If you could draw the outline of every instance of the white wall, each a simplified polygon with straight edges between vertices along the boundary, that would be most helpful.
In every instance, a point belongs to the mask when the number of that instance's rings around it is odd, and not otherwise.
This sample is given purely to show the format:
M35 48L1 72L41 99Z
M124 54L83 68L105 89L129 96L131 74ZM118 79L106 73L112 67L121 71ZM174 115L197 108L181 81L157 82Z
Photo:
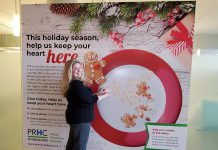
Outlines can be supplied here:
M21 96L21 72L20 53L10 53L0 52L0 150L21 150L22 136L22 118L21 111L22 113Z
M213 54L205 54L198 56L194 55L193 58L192 67L191 88L190 96L189 117L188 139L188 150L214 150L218 149L218 131L210 131L198 130L202 127L201 120L204 120L204 118L201 118L202 107L201 103L203 99L207 99L214 100L218 101L218 55ZM218 118L217 114L214 114L214 119L217 120Z

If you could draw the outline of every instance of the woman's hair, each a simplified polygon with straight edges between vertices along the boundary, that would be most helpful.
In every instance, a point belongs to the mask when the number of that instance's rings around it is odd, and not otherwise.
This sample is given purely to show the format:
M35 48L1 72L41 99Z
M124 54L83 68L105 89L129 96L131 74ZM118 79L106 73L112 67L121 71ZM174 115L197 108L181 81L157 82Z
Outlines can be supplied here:
M71 60L69 60L65 63L64 68L64 69L62 73L61 88L61 92L62 96L66 97L68 88L69 86L69 77L68 73L73 61Z
M61 92L62 96L66 97L67 95L68 90L70 81L68 80L70 79L69 76L69 71L71 66L81 62L77 61L79 60L69 60L65 63L64 68L62 75L61 86ZM78 80L77 78L72 78L73 80L77 79Z

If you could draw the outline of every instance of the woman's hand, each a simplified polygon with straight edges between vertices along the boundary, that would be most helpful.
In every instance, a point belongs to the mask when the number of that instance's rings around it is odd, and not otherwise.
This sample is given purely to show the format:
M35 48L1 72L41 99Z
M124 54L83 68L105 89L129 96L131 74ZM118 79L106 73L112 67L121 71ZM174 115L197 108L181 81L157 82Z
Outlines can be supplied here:
M107 88L100 88L96 94L96 96L97 94L99 99L97 100L100 101L105 98L111 95L110 90Z

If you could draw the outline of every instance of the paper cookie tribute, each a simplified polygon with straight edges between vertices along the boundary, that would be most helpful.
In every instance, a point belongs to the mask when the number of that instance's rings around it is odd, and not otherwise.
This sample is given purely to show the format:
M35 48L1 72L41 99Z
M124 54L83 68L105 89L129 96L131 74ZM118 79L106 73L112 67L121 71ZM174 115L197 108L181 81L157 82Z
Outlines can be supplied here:
M102 68L106 66L106 62L103 60L98 60L98 56L97 53L96 53L92 51L88 52L84 55L84 67L85 81L89 86L93 84L95 80L95 82L99 85L103 85L101 84L105 83L106 79L103 74L102 69Z

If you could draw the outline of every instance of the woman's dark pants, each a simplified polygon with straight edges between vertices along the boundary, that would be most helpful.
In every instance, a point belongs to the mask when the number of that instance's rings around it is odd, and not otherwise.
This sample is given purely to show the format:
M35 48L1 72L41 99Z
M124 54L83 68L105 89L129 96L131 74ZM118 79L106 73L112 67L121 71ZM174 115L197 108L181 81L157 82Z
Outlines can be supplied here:
M90 123L81 123L77 124L71 124L70 126L70 130L68 139L66 147L66 150L86 150L88 140L89 136L90 128Z

